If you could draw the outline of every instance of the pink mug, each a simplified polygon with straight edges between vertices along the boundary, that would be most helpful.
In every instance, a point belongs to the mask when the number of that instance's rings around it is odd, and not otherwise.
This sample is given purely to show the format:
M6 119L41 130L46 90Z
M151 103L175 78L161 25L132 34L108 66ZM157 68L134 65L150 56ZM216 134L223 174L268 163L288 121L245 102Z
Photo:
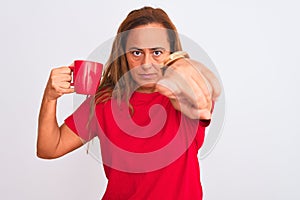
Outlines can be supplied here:
M74 86L75 92L79 94L91 95L95 94L100 83L102 73L103 65L103 64L91 61L81 60L75 60L74 62L74 66L69 66L69 67L73 73L73 82L71 82L71 86Z

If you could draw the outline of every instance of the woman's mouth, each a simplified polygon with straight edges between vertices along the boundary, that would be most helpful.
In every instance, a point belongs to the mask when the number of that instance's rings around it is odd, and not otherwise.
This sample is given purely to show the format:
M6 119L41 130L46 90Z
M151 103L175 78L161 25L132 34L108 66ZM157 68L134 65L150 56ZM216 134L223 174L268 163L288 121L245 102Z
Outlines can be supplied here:
M157 77L157 74L155 73L145 73L143 74L139 74L139 76L143 79L153 79Z

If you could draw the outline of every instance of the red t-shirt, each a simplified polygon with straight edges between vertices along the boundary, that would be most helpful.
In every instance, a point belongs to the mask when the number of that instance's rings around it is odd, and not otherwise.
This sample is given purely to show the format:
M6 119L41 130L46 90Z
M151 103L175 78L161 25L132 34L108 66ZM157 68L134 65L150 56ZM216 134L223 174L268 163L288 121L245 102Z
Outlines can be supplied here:
M115 100L110 100L105 103L100 103L95 106L95 115L91 115L90 103L91 98L87 99L74 113L65 120L65 124L78 135L83 139L87 141L96 136L100 139L102 159L106 176L108 180L108 184L103 199L116 200L116 199L125 200L132 199L143 200L148 199L152 200L162 199L166 200L187 199L202 199L202 189L200 181L200 172L197 154L199 149L202 145L204 139L205 127L209 125L209 121L192 120L188 118L180 112L174 109L168 98L158 93L150 93L150 94L135 92L131 97L130 102L133 112L130 110L125 102L118 102Z

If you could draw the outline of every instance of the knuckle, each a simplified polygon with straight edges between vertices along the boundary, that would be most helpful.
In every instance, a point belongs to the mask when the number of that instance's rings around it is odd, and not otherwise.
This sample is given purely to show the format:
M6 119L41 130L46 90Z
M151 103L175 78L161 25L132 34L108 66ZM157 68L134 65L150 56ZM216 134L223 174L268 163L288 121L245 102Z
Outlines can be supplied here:
M70 68L66 66L67 67L64 67L67 73L71 73L71 69Z
M53 74L52 74L49 79L52 83L55 81L56 76Z
M51 68L50 74L51 74L55 73L56 69L57 68L53 68L52 70Z
M51 69L51 75L53 75L57 74L57 73L59 70L59 68L55 68Z
M72 79L72 75L68 75L68 81L71 81Z
M202 98L203 99L196 101L198 102L197 106L199 107L197 108L206 108L208 106L207 101Z

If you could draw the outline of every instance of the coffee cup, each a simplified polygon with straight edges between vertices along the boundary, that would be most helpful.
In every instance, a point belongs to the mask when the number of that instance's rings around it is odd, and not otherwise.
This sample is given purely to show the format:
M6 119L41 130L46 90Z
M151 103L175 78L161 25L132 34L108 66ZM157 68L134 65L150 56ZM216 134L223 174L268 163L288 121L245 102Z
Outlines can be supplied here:
M103 64L96 62L84 60L75 60L74 62L74 66L69 66L72 72L72 79L71 86L74 86L74 89L77 94L80 94L91 95L95 94L100 83L102 73L103 65Z

